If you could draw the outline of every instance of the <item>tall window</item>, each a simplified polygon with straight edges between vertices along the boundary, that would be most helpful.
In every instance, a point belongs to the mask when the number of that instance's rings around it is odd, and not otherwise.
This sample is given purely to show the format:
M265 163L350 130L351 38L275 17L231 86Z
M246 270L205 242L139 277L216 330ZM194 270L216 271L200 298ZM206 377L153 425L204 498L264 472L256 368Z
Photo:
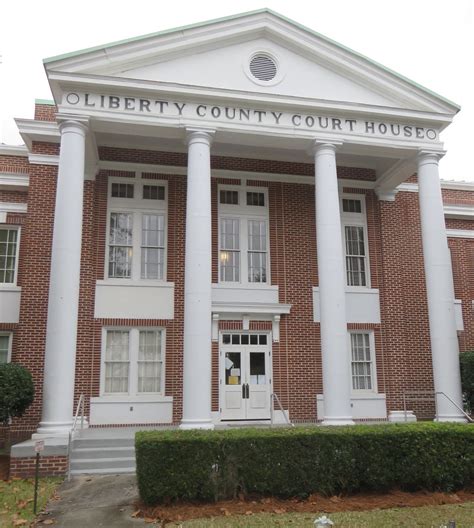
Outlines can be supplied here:
M226 218L222 218L220 224L221 231L220 258L220 272L221 280L225 282L240 282L240 223L239 219Z
M105 393L128 393L129 387L129 370L130 366L129 351L129 331L108 331L106 340L105 361Z
M15 228L1 228L0 229L0 284L16 284L16 274L18 254L18 237L19 231Z
M6 363L10 361L11 339L11 334L0 334L0 364L2 363Z
M365 200L363 196L354 197L350 195L346 195L351 197L342 198L342 216L341 220L343 231L344 250L345 256L346 284L349 286L360 287L366 287L370 285L369 276L367 240L367 225L365 209Z
M266 191L258 189L250 191L245 188L236 187L220 189L219 194L219 280L223 283L239 283L243 284L252 283L267 283L268 279L269 258L268 245L268 211Z
M137 178L133 183L117 181L111 181L109 188L109 218L108 251L108 278L139 280L143 279L154 280L166 280L166 188L164 184L156 184L149 180Z
M143 394L162 394L164 372L163 365L164 355L163 330L133 328L125 330L116 330L110 329L105 332L103 369L104 367L103 384L103 391L104 395L125 394L136 396Z
M352 386L353 390L373 390L373 373L372 356L370 342L370 337L368 333L350 333L351 343Z

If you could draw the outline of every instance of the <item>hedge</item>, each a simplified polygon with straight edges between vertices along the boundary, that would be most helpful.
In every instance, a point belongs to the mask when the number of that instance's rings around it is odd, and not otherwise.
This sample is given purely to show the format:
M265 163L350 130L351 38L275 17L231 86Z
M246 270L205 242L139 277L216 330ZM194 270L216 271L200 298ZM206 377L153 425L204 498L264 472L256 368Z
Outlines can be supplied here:
M460 354L461 373L462 384L462 388L467 407L469 412L474 413L474 351L469 352L465 352Z
M225 431L151 431L136 433L137 480L141 499L148 505L184 500L193 501L212 501L244 495L251 496L304 497L315 492L327 495L365 491L387 491L391 489L416 490L420 489L450 491L474 484L474 427L469 425L424 423L416 424L361 425L349 427L305 427L269 429L240 429Z

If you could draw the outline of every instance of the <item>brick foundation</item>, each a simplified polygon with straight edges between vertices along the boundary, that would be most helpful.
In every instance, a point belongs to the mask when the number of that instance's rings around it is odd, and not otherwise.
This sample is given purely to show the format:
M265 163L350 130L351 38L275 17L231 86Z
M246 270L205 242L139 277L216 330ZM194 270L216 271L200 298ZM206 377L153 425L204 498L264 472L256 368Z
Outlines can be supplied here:
M41 477L52 476L63 476L66 474L68 465L68 456L47 456L45 457L40 457L39 474ZM36 457L30 457L18 458L10 458L10 478L29 478L34 477L36 465Z

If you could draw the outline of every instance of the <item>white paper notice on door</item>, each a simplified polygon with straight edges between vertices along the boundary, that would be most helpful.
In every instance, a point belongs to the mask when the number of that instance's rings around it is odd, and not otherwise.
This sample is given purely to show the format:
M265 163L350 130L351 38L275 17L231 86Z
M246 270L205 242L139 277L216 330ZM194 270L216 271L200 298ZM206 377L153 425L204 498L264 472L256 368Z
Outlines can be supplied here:
M232 376L240 376L240 368L232 368L230 374Z

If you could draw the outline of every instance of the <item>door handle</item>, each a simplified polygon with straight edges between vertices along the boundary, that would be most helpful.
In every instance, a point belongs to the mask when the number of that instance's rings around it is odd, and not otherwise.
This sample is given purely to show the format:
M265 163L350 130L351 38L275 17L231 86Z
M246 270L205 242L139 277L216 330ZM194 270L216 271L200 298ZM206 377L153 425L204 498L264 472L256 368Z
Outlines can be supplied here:
M242 399L246 399L246 385L244 384L242 384Z
M246 387L246 399L249 399L249 385L247 382Z
M242 384L242 399L249 399L249 385L248 383L246 384Z

